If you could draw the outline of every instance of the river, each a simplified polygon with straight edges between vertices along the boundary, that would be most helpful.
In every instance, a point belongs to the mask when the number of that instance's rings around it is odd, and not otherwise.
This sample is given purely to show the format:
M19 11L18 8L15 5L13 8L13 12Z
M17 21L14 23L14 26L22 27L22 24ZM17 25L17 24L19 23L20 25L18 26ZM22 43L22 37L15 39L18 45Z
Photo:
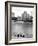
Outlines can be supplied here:
M19 21L17 22L11 21L11 34L12 38L17 38L18 33L20 35L22 35L26 36L21 38L32 38L32 33L33 29L32 31L33 27L33 23L26 22L22 22L21 20L21 22ZM18 37L20 38L21 36Z

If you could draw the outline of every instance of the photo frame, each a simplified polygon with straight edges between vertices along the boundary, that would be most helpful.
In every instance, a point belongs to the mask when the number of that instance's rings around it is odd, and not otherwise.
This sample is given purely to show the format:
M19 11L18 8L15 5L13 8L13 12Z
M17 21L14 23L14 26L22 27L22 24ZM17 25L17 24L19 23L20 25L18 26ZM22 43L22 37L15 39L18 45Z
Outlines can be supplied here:
M36 43L37 41L37 3L25 2L20 2L10 1L6 1L5 4L5 44L9 45L10 44L17 44L30 43Z

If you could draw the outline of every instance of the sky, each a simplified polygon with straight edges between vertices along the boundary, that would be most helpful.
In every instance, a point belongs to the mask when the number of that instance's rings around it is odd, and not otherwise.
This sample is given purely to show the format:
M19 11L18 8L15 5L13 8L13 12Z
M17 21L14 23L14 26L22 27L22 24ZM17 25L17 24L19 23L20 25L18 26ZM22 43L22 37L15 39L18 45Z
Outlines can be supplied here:
M24 11L27 11L28 15L29 13L31 17L31 13L33 10L33 8L29 8L21 7L12 7L12 11L11 9L12 13L15 13L15 17L20 16L22 15Z

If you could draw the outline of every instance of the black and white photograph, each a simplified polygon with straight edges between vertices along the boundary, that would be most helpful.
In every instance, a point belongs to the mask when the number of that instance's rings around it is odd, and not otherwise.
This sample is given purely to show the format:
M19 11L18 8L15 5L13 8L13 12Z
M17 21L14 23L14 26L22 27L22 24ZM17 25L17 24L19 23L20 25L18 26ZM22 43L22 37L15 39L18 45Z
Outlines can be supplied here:
M32 33L33 29L33 18L32 14L33 8L28 8L16 7L12 7L11 10L11 34L12 38L15 38L13 39L18 38L16 39L23 38L32 38L33 37ZM28 10L27 11L27 9L28 9Z
M6 37L8 37L8 40L6 39L8 42L9 43L20 43L27 42L25 43L29 42L27 43L32 42L30 43L35 42L36 42L36 15L37 15L36 11L37 11L36 7L36 3L31 4L33 3L22 3L24 2L20 3L21 2L17 3L12 2L14 3L11 2L8 2L8 7L6 9L8 8L8 13L7 11L8 15L7 13L8 17L7 19L8 21L7 25L8 23L8 29L7 27L8 31L5 31L9 33L6 33L9 35L7 36L6 34ZM6 4L6 6L7 6L7 5Z

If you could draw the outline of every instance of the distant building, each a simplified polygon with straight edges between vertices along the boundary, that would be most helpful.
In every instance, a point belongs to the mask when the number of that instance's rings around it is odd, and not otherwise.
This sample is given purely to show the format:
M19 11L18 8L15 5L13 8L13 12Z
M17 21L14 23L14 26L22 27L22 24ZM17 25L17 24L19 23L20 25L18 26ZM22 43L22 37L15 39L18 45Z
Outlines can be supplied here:
M24 13L22 15L22 20L26 20L27 16L27 12L25 10Z
M22 15L22 20L27 21L31 21L33 17L31 15L30 17L30 13L29 15L25 10L24 13Z

